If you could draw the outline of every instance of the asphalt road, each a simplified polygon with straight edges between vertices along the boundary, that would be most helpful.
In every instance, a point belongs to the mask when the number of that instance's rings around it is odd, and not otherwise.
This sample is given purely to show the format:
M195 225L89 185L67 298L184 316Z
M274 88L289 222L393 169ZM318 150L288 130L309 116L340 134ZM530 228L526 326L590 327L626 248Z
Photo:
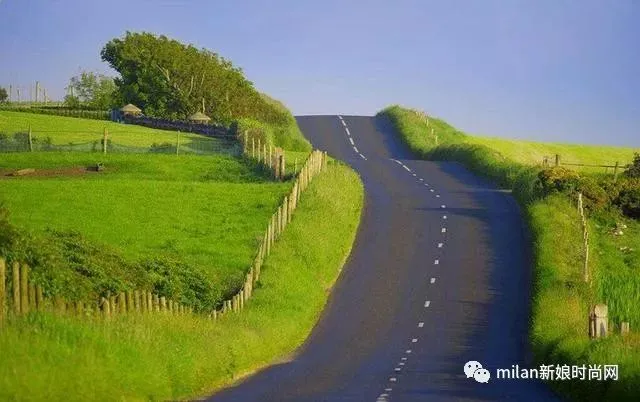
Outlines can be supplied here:
M355 245L318 324L306 342L289 362L274 365L211 397L212 401L467 401L508 400L521 401L556 400L543 383L532 380L495 379L497 368L526 367L526 357L531 275L529 246L526 230L517 205L511 196L472 174L456 163L415 160L401 143L388 122L373 117L339 116L304 116L297 119L301 129L314 146L351 165L361 175L366 191L365 206ZM463 366L470 360L479 361L491 376L488 383L480 383L464 375Z

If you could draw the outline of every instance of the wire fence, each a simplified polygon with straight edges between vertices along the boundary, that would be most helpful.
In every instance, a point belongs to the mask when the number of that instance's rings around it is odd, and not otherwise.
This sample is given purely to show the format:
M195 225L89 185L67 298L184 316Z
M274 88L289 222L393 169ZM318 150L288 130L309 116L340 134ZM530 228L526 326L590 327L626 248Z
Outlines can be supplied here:
M67 117L72 117L99 120L111 120L111 115L109 111L93 110L84 110L59 107L13 106L0 106L0 110L36 114L51 115Z
M240 155L242 151L242 145L234 136L218 137L211 137L182 132L168 133L164 132L152 133L141 133L125 129L110 131L106 129L101 131L93 130L35 130L29 129L9 134L0 132L0 152L44 152L48 151L69 152L133 153L190 154L221 154Z

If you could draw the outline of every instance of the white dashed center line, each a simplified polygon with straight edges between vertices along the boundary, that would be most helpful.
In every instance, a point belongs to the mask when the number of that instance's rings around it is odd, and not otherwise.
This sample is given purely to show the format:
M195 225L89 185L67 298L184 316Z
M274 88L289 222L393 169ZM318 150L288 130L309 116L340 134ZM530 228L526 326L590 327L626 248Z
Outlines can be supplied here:
M443 227L441 230L441 233L446 233L446 228Z
M419 322L418 325L419 329L420 328L424 327L424 322Z
M446 205L441 205L441 208L444 208L442 209L446 208Z
M430 306L430 301L426 300L428 301L425 301L424 306L425 308Z
M355 145L353 140L350 136L349 138L349 142L350 140L351 145Z
M351 134L348 128L345 128L345 130L348 136L351 136Z
M430 283L432 284L435 283L436 279L437 278L433 277L430 279Z
M412 343L417 343L418 341L418 339L417 338L413 338L412 341Z
M439 261L437 258L434 262L434 265L439 265Z
M443 219L447 219L447 216L445 215L444 214Z
M443 243L438 243L438 248L442 248L443 247Z
M356 153L359 153L358 149L354 146L353 145L353 149L354 149Z

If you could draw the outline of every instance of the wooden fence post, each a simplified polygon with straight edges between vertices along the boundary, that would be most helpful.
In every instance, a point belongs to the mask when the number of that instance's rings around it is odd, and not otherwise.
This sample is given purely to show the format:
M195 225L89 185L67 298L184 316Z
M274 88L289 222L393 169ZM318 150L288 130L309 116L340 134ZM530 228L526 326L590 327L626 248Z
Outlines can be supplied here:
M33 152L33 144L32 133L32 129L31 124L29 124L28 131L28 139L29 151L32 152Z
M617 180L618 172L619 165L619 162L617 161L615 162L614 171L614 184Z
M18 262L14 262L12 268L12 278L13 300L13 309L16 314L20 314L20 265Z
M105 126L103 130L103 154L106 154L107 152L107 146L108 132L106 126Z
M263 154L262 159L263 157L263 164L269 168L269 164L267 160L267 146L266 141L263 145L263 149L262 150Z
M119 314L123 314L127 312L127 309L126 296L124 292L120 292L118 295L117 305Z
M275 168L275 164L273 158L273 146L271 143L269 146L269 165L272 170Z
M125 312L128 312L133 311L133 296L131 291L126 291L125 294L126 303L125 306Z
M36 310L37 305L36 298L36 289L35 284L31 283L28 286L28 303L30 310Z
M6 307L6 262L4 258L0 257L0 324L3 320L6 312L5 305Z
M136 312L140 312L141 310L141 295L139 290L135 290L134 293L135 306L135 310Z
M41 286L40 285L36 285L36 306L39 311L45 310L44 309L44 305L45 303L43 295L43 290Z
M561 157L559 154L555 154L555 166L559 166L560 165Z
M111 316L111 312L110 303L108 299L104 297L101 298L102 310L103 312L105 317L108 318Z
M629 326L629 322L621 322L621 335L623 335L623 336L628 334L630 330Z
M259 137L257 140L258 158L258 162L261 162L262 149L261 144L261 140Z
M29 291L28 287L29 267L26 263L21 265L20 284L20 299L21 299L20 303L21 305L20 310L23 315L29 312L29 300L28 295L29 297L28 291Z
M592 335L596 338L606 337L608 333L608 310L607 305L603 304L598 304L593 307L591 315L592 321L590 328L593 332Z
M252 147L252 153L251 155L254 160L255 158L255 140L252 136L252 143L251 141Z
M180 132L178 129L176 136L176 155L179 155L180 139Z
M286 173L285 159L285 155L284 151L283 151L279 158L280 158L280 169L281 167L280 175L280 179L283 180L284 180Z

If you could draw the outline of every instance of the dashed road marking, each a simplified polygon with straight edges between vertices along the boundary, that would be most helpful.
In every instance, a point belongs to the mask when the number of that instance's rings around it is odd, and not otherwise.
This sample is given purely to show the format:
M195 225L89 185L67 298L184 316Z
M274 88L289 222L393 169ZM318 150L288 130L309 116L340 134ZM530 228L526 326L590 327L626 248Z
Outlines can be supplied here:
M447 215L445 215L444 214L443 219L447 219Z
M408 349L404 352L407 354L411 354L412 352L412 350L410 349Z
M441 233L446 233L446 228L443 227L441 230Z
M348 136L351 136L351 134L348 128L345 128L345 130Z
M402 357L401 360L406 361L407 359L407 357Z
M441 248L443 247L443 243L438 243L438 246L436 247Z
M430 279L430 283L432 284L435 283L436 279L437 278L433 277Z
M425 308L430 306L430 302L428 299L426 302L425 300L424 306Z
M415 178L417 176L414 172L413 175Z
M361 156L364 160L368 160L367 159L364 155L360 153L359 156L360 154L360 158Z
M388 380L391 382L395 382L397 381L396 377L392 377Z
M357 154L358 153L360 152L358 150L357 147L353 146L353 148Z
M417 343L418 341L418 339L417 338L413 338L412 341L412 343Z
M439 261L437 258L434 262L434 265L439 265Z
M440 195L438 194L437 193L436 198L440 198Z
M418 325L419 329L420 328L424 327L424 322L419 322Z
M396 367L394 371L399 372L401 371L401 368L400 367Z
M421 181L425 180L423 178L419 178L420 182Z
M392 388L385 388L385 391L388 392L392 391Z
M410 167L409 169L406 165L402 165L404 169L408 171L409 172L411 172Z
M441 209L442 207L443 209L446 208L446 205L442 204L444 205L441 205Z
M355 145L353 140L350 136L349 138L349 142L350 140L351 145Z
M430 189L430 192L434 192L435 190L434 189Z

